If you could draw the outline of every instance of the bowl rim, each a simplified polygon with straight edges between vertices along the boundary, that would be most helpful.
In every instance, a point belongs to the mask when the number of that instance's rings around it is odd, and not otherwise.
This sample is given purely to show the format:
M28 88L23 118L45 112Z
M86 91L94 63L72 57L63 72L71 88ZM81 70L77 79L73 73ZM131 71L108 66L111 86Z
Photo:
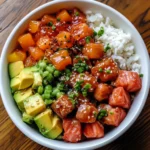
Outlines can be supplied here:
M10 41L15 34L18 29L22 24L24 22L31 16L41 10L48 6L59 3L68 2L68 0L58 0L54 1L48 2L36 8L30 12L24 17L20 20L11 32L6 41L2 50L2 52L0 62L0 90L3 103L7 112L9 116L13 122L21 132L31 139L37 143L49 148L60 149L60 148L61 146L51 143L47 144L47 143L41 140L37 137L33 137L30 132L25 132L22 127L22 125L17 122L14 117L9 108L9 107L4 99L5 99L4 90L1 85L2 85L3 81L2 75L3 69L3 65L5 58L5 52L8 48ZM145 93L144 97L143 102L140 107L135 114L130 120L130 122L126 125L117 133L110 138L99 145L97 142L90 145L87 144L86 147L82 147L79 149L87 149L96 148L104 146L109 143L110 143L116 139L129 129L131 126L135 121L141 112L145 104L149 89L150 81L150 79L149 78L146 87L147 87ZM113 8L103 3L92 0L88 1L89 0L80 0L81 2L84 1L88 3L94 3L100 6L110 10L114 13L119 16L128 23L133 30L138 33L138 35L141 41L141 43L144 49L146 50L146 47L144 42L139 33L129 20L119 12L117 11ZM147 56L145 56L146 61L149 62L148 53L148 52L145 51L145 55L147 53ZM74 2L78 1L79 2L78 0L73 0L69 2ZM148 73L150 73L150 69L148 67ZM65 146L61 149L67 149ZM70 150L72 149L73 150L75 148L71 148ZM80 144L79 142L78 144Z

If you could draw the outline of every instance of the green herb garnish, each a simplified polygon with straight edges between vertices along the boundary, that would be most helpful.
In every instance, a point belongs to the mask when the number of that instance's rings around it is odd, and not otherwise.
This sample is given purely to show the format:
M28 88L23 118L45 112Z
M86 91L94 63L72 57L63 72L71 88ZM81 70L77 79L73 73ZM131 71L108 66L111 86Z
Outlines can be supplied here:
M79 16L79 12L76 11L75 14L75 16Z
M96 119L97 117L97 113L98 112L94 111L93 114Z
M113 113L115 112L110 112L111 115L115 114Z
M46 25L51 26L54 24L51 22L50 22Z
M97 32L95 30L93 33L93 36L97 36Z
M88 35L85 39L86 43L90 43L91 37L89 36Z
M57 21L60 21L60 18L57 18Z
M141 77L145 76L143 74L139 74L140 78Z
M89 66L85 63L87 62L83 61L79 60L78 63L74 64L73 69L73 70L78 72L79 73L83 73L83 72L88 70L89 68Z
M52 30L55 30L56 28L56 26L52 25Z
M111 69L110 71L109 69L105 71L108 75L109 74L111 73Z
M101 27L97 34L99 37L103 35L104 33L104 27Z
M103 109L101 109L98 115L97 119L99 120L103 118L104 117L108 116L107 110Z
M101 68L100 67L99 72L103 72L103 69Z
M75 83L74 89L77 91L81 91L81 86L84 81L82 80L78 81Z
M91 84L87 83L86 83L82 89L82 94L85 98L87 95L88 91L91 87Z
M112 48L109 46L109 45L108 43L104 50L105 53Z
M75 91L71 92L67 95L69 95L69 99L70 99L73 105L75 105L77 102L77 97L80 95Z

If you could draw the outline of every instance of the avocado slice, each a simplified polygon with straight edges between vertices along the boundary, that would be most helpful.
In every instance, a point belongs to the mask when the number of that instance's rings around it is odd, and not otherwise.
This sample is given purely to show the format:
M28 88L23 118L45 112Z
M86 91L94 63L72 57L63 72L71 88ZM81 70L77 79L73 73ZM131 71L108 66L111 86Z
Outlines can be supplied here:
M49 133L48 136L49 134L49 138L54 139L58 137L62 132L63 130L61 120L58 118L59 117L55 115L53 118L53 123L52 128Z
M11 78L12 78L20 74L20 73L24 68L24 66L23 61L18 61L16 62L10 63L9 66L9 74Z
M26 113L25 111L22 115L22 119L25 123L30 124L32 124L34 120L34 118Z
M62 126L61 120L55 115L53 118L52 111L51 109L48 109L46 110L34 118L34 120L37 125L39 129L39 130L42 134L43 135L48 138L53 139L57 138L62 132L63 131Z
M27 114L32 116L36 116L37 115L46 109L46 106L41 96L37 93L36 94L31 96L24 100L24 107Z
M52 127L52 121L53 117L52 110L50 109L46 109L46 110L34 118L34 120L38 127L40 132L44 135L44 136L49 138L49 135L48 134Z
M14 94L14 98L17 104L19 109L23 112L25 111L24 106L24 105L23 101L28 98L28 97L32 95L32 88L27 88L29 89L19 90L21 91L16 91Z
M32 72L38 72L39 70L39 69L36 65L34 66L33 66L30 68Z
M34 81L32 87L34 89L38 88L37 87L42 85L42 78L39 72L35 72L33 73L34 79Z
M21 81L19 77L20 76L16 76L16 77L11 79L10 84L11 89L14 91L18 90L20 86Z
M33 84L34 78L33 74L30 68L25 68L20 72L19 76L21 81L19 88L20 89L24 89L29 87Z

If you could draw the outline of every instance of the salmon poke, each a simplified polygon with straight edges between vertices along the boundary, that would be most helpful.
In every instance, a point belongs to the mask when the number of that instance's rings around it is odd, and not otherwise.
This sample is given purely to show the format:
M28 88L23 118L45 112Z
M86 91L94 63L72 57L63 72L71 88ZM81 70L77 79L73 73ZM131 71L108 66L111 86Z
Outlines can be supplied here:
M37 20L29 20L28 27L23 34L18 37L17 45L8 56L8 68L10 79L10 86L13 98L17 106L21 113L23 121L32 127L36 128L43 136L50 139L61 140L68 142L74 143L91 139L102 138L112 129L120 125L125 118L137 92L142 88L142 79L140 58L137 54L130 33L126 33L121 29L116 27L112 20L108 17L104 16L100 13L95 13L91 11L83 12L77 8L71 9L64 9L52 14L46 14Z

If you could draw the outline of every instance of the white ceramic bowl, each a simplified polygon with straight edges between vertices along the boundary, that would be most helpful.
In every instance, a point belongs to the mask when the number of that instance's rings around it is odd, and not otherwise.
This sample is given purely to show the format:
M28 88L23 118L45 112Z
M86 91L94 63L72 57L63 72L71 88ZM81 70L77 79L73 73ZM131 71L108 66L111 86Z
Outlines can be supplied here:
M148 94L150 81L149 74L149 60L147 50L143 41L141 37L137 31L131 23L122 15L118 12L112 8L101 3L95 1L85 0L70 0L72 1L66 0L61 0L59 1L55 1L47 3L37 8L31 12L21 20L13 30L9 36L4 46L1 57L0 68L0 89L3 102L8 113L10 117L15 124L23 133L34 141L40 144L49 148L57 149L72 150L81 150L94 149L105 145L111 142L117 138L122 134L132 125L139 115L145 103ZM135 45L136 51L141 57L142 71L141 71L144 75L142 82L143 85L141 90L136 96L127 116L121 124L108 133L106 134L104 138L86 141L74 144L61 141L54 140L48 139L44 137L36 130L32 128L23 122L21 118L21 115L15 104L15 103L11 94L9 83L7 55L15 48L18 36L23 33L27 26L30 20L40 18L43 14L48 13L52 13L57 11L63 8L70 8L72 7L77 7L84 12L87 10L91 10L94 12L101 12L105 16L109 16L113 20L116 25L121 28L126 32L131 33L134 45Z

